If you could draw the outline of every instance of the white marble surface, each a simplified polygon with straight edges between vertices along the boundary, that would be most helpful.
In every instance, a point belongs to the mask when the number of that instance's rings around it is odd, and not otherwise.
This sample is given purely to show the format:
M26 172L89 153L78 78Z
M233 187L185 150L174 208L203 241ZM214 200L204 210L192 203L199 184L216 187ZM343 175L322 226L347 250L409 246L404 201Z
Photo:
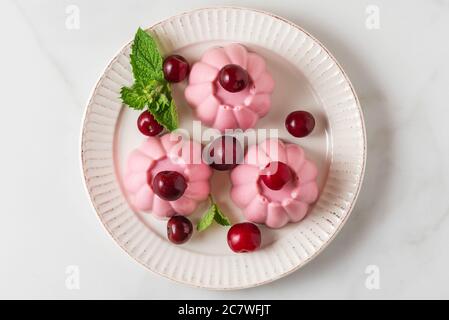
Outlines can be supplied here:
M99 1L9 0L0 3L1 70L2 114L0 121L0 142L3 150L0 173L1 214L2 226L0 234L0 298L128 298L147 299L192 298L196 299L239 298L283 298L287 299L332 298L449 298L449 168L449 117L448 94L449 72L447 31L449 27L449 1L382 1L378 0L312 1L185 1L163 0ZM178 285L149 272L133 262L111 240L103 230L91 209L82 186L78 156L79 129L85 102L102 69L119 48L132 37L137 26L148 26L171 15L194 8L218 4L246 6L274 12L301 25L323 42L339 60L352 79L363 105L368 133L368 164L364 186L353 215L335 241L317 258L301 270L286 278L262 287L236 292L214 292ZM73 4L80 8L80 30L67 30L66 25L66 7ZM368 290L365 285L367 265L378 265L380 273L380 289ZM66 286L66 267L77 264L80 271L80 290L69 290ZM368 30L365 25L368 5L378 5L380 12L380 30Z

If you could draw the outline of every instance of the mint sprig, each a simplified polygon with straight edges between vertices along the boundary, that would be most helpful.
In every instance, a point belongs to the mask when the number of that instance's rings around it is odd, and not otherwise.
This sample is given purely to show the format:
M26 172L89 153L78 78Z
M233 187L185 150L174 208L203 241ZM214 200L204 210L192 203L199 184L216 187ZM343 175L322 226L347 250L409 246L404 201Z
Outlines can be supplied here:
M230 226L231 224L230 220L224 214L218 206L213 200L211 196L209 196L209 199L211 204L209 208L200 220L197 225L197 230L201 232L205 230L211 226L213 222L214 221L219 224L223 226Z
M124 103L133 109L140 110L147 108L149 112L153 114L157 122L164 126L167 130L172 131L178 128L178 120L176 106L171 91L169 83L165 80L163 72L163 58L158 49L156 41L145 31L140 28L136 33L132 47L132 52L130 56L132 69L135 82L131 87L122 87L121 92L121 98Z

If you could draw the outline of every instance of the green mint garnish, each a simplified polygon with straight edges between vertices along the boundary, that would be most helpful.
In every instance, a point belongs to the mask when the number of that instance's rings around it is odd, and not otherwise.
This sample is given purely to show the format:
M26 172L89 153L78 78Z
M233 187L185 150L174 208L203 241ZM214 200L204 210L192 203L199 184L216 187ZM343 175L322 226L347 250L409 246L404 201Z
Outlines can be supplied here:
M158 49L155 40L145 31L140 28L136 33L132 47L132 52L130 56L132 69L135 82L131 87L123 87L121 90L121 98L123 102L133 109L140 110L147 108L149 112L153 114L157 122L164 126L167 130L172 131L178 128L178 120L176 106L171 93L171 89L169 83L165 80L163 72L163 58Z
M231 224L230 220L228 219L213 200L211 196L209 198L211 203L210 207L200 220L198 224L197 225L197 230L201 232L202 231L203 231L212 225L213 221L223 226L230 226Z
M134 76L136 81L146 82L151 79L164 81L163 66L163 58L158 49L156 41L146 32L143 29L139 28L136 33L132 47L132 52L130 56Z

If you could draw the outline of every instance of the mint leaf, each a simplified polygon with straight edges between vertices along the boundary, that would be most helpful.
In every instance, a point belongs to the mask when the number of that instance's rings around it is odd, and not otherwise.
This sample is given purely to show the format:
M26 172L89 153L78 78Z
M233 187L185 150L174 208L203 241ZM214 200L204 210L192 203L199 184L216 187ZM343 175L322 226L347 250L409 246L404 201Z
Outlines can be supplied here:
M210 200L211 204L207 212L202 217L197 225L197 230L201 232L202 231L203 231L212 225L213 221L214 221L223 226L230 226L231 224L230 220L225 216L218 206L213 200L211 196L210 195Z
M155 40L146 32L143 29L139 28L135 36L132 48L132 52L130 56L134 77L136 81L144 83L149 80L164 80L163 69L163 58L159 51Z
M152 96L148 101L148 109L153 115L158 123L162 124L167 130L172 131L178 128L178 124L177 111L176 106L172 97L170 87L167 85L152 91L157 92L156 96Z
M219 208L220 207L216 206L216 212L214 216L214 221L223 226L230 226L231 224L231 223L228 217L227 218Z
M155 80L151 80L145 85L141 82L137 82L130 88L124 86L121 90L121 97L123 102L132 108L138 110L142 110L146 106L150 105L158 93L158 87L161 85Z
M178 128L178 117L175 102L172 96L169 83L165 80L163 72L163 58L158 50L156 41L145 31L140 28L136 33L132 47L132 52L130 57L135 83L130 87L123 87L121 90L121 100L130 107L136 110L142 110L146 107L150 113L152 113L156 120L158 122L168 130L172 131Z
M147 102L147 101L146 97L142 96L139 94L137 89L133 87L129 88L124 86L121 90L121 97L122 101L130 107L137 110L141 110L146 106Z
M216 212L216 206L214 205L212 205L208 210L202 217L197 225L197 230L201 232L202 231L206 229L211 225L214 220L214 219Z
M167 130L172 131L178 128L178 120L177 109L173 98L172 98L170 89L167 87L169 89L160 95L158 100L155 106L158 109L153 112L152 108L149 108L150 112L152 112L156 120L164 126Z

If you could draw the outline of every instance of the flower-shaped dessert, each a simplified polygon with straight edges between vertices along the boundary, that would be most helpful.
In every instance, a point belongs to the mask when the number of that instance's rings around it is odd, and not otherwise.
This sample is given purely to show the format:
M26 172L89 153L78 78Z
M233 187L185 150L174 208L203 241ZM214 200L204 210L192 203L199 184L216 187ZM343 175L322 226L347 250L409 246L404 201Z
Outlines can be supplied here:
M272 77L266 70L266 64L263 58L255 53L249 52L240 44L231 44L225 47L216 47L209 50L204 54L200 61L194 64L190 73L188 86L185 91L185 96L191 107L195 109L196 115L205 124L220 130L240 128L245 130L254 126L259 119L267 114L271 105L271 94L274 88L274 81ZM240 75L236 72L245 73L247 85L242 85L236 93L225 89L222 85L220 76L225 67L233 66L236 71L230 70L225 74L226 80L236 81ZM236 82L237 86L242 84Z
M263 223L272 228L279 228L290 222L297 222L303 219L308 211L309 205L316 201L318 194L318 187L316 182L317 174L317 168L315 164L305 158L304 150L296 144L284 143L277 139L268 139L260 144L250 147L245 157L244 163L236 167L231 174L232 185L231 198L238 207L242 208L245 216L249 221L256 223Z
M208 165L202 162L201 155L201 145L191 140L180 140L170 133L160 137L148 137L141 146L130 153L126 166L124 184L131 202L136 209L151 212L160 218L172 216L176 214L187 215L193 213L199 203L207 199L210 189L209 179L212 172ZM173 191L175 200L171 201L166 200L172 195Z

